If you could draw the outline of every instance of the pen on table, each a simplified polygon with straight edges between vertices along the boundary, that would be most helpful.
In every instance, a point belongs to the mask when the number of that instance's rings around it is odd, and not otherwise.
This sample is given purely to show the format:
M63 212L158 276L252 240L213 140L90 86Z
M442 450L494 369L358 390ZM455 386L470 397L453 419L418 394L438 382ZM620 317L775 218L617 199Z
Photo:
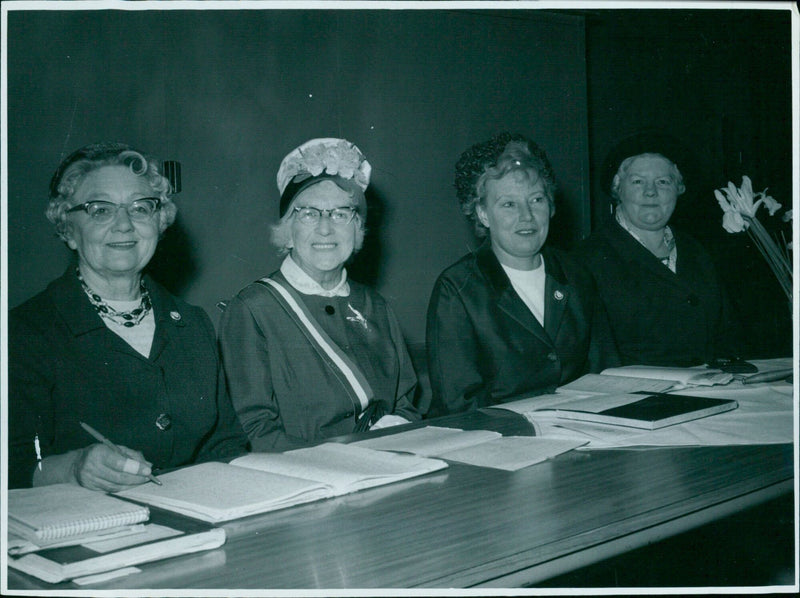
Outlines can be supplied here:
M116 452L121 455L129 458L120 448L105 437L96 430L84 422L80 422L81 427L97 440ZM147 476L150 481L158 485L162 485L161 481L159 480L151 473Z
M764 382L771 382L784 379L793 374L793 368L786 368L783 369L765 372L746 377L742 381L743 384L752 384Z

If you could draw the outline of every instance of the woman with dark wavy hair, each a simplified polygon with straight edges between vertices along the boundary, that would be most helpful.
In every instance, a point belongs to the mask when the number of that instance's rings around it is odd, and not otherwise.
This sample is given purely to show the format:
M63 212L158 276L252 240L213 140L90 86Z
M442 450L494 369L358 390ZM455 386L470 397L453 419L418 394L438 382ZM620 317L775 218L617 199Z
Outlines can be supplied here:
M520 134L503 133L464 151L456 165L455 185L463 213L474 223L476 234L485 239L481 246L445 270L436 281L429 305L427 320L427 349L433 395L431 414L462 412L531 395L545 393L588 372L595 372L617 364L617 352L589 273L562 251L544 247L555 206L555 175L544 150Z
M176 298L143 271L153 255L161 235L174 220L177 209L170 197L170 186L156 160L122 143L101 143L84 146L64 159L52 177L47 215L62 240L75 252L76 261L43 291L9 313L9 488L72 482L99 491L116 491L147 482L156 468L171 468L202 460L225 460L245 451L247 442L228 397L217 351L213 326L205 312ZM100 431L119 446L123 455L95 439L81 426L82 422Z

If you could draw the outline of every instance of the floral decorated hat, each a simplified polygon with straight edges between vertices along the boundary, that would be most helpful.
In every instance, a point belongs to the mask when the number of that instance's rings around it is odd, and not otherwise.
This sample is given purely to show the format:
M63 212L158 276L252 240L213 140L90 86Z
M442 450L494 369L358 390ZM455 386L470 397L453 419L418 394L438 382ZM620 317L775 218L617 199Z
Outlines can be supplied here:
M295 196L304 189L323 180L330 180L346 191L354 192L358 202L359 213L364 214L366 209L364 193L370 181L371 166L357 146L347 140L338 138L318 138L307 141L292 151L282 160L277 175L277 186L281 194L280 205L280 217L286 213Z

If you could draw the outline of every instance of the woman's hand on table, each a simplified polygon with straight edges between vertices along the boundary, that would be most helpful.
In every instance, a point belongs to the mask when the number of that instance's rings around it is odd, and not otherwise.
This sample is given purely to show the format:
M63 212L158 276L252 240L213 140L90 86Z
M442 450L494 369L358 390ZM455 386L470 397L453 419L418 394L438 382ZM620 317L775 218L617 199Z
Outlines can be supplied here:
M118 447L124 455L119 454L107 446L98 443L80 450L74 466L74 475L76 480L80 485L93 490L99 490L109 492L115 492L147 482L148 476L151 472L151 464L146 460L141 452L122 446Z

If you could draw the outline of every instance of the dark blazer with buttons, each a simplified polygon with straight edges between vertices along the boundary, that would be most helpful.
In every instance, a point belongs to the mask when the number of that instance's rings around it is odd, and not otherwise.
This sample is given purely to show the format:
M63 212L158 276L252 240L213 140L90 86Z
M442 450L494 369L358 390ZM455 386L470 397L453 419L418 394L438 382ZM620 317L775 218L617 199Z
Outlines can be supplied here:
M212 323L205 312L174 297L149 277L144 278L152 300L156 327L150 357L144 357L106 327L86 297L71 267L41 293L9 312L9 487L30 487L36 462L34 439L38 434L42 458L84 447L96 442L78 424L83 420L116 443L142 452L155 467L168 468L205 460L226 460L245 451L247 442L225 389Z
M545 264L545 322L543 328L516 292L487 240L476 252L467 255L442 273L435 284L427 313L427 350L433 396L431 414L462 412L530 395L545 393L588 372L595 372L618 364L618 357L590 276L574 259L559 250L544 248L541 253Z
M578 254L592 274L606 309L623 364L686 366L705 363L716 357L727 357L740 354L738 327L734 320L726 296L709 255L697 241L673 228L677 251L676 272L674 273L618 224L612 220L591 235L578 249Z

